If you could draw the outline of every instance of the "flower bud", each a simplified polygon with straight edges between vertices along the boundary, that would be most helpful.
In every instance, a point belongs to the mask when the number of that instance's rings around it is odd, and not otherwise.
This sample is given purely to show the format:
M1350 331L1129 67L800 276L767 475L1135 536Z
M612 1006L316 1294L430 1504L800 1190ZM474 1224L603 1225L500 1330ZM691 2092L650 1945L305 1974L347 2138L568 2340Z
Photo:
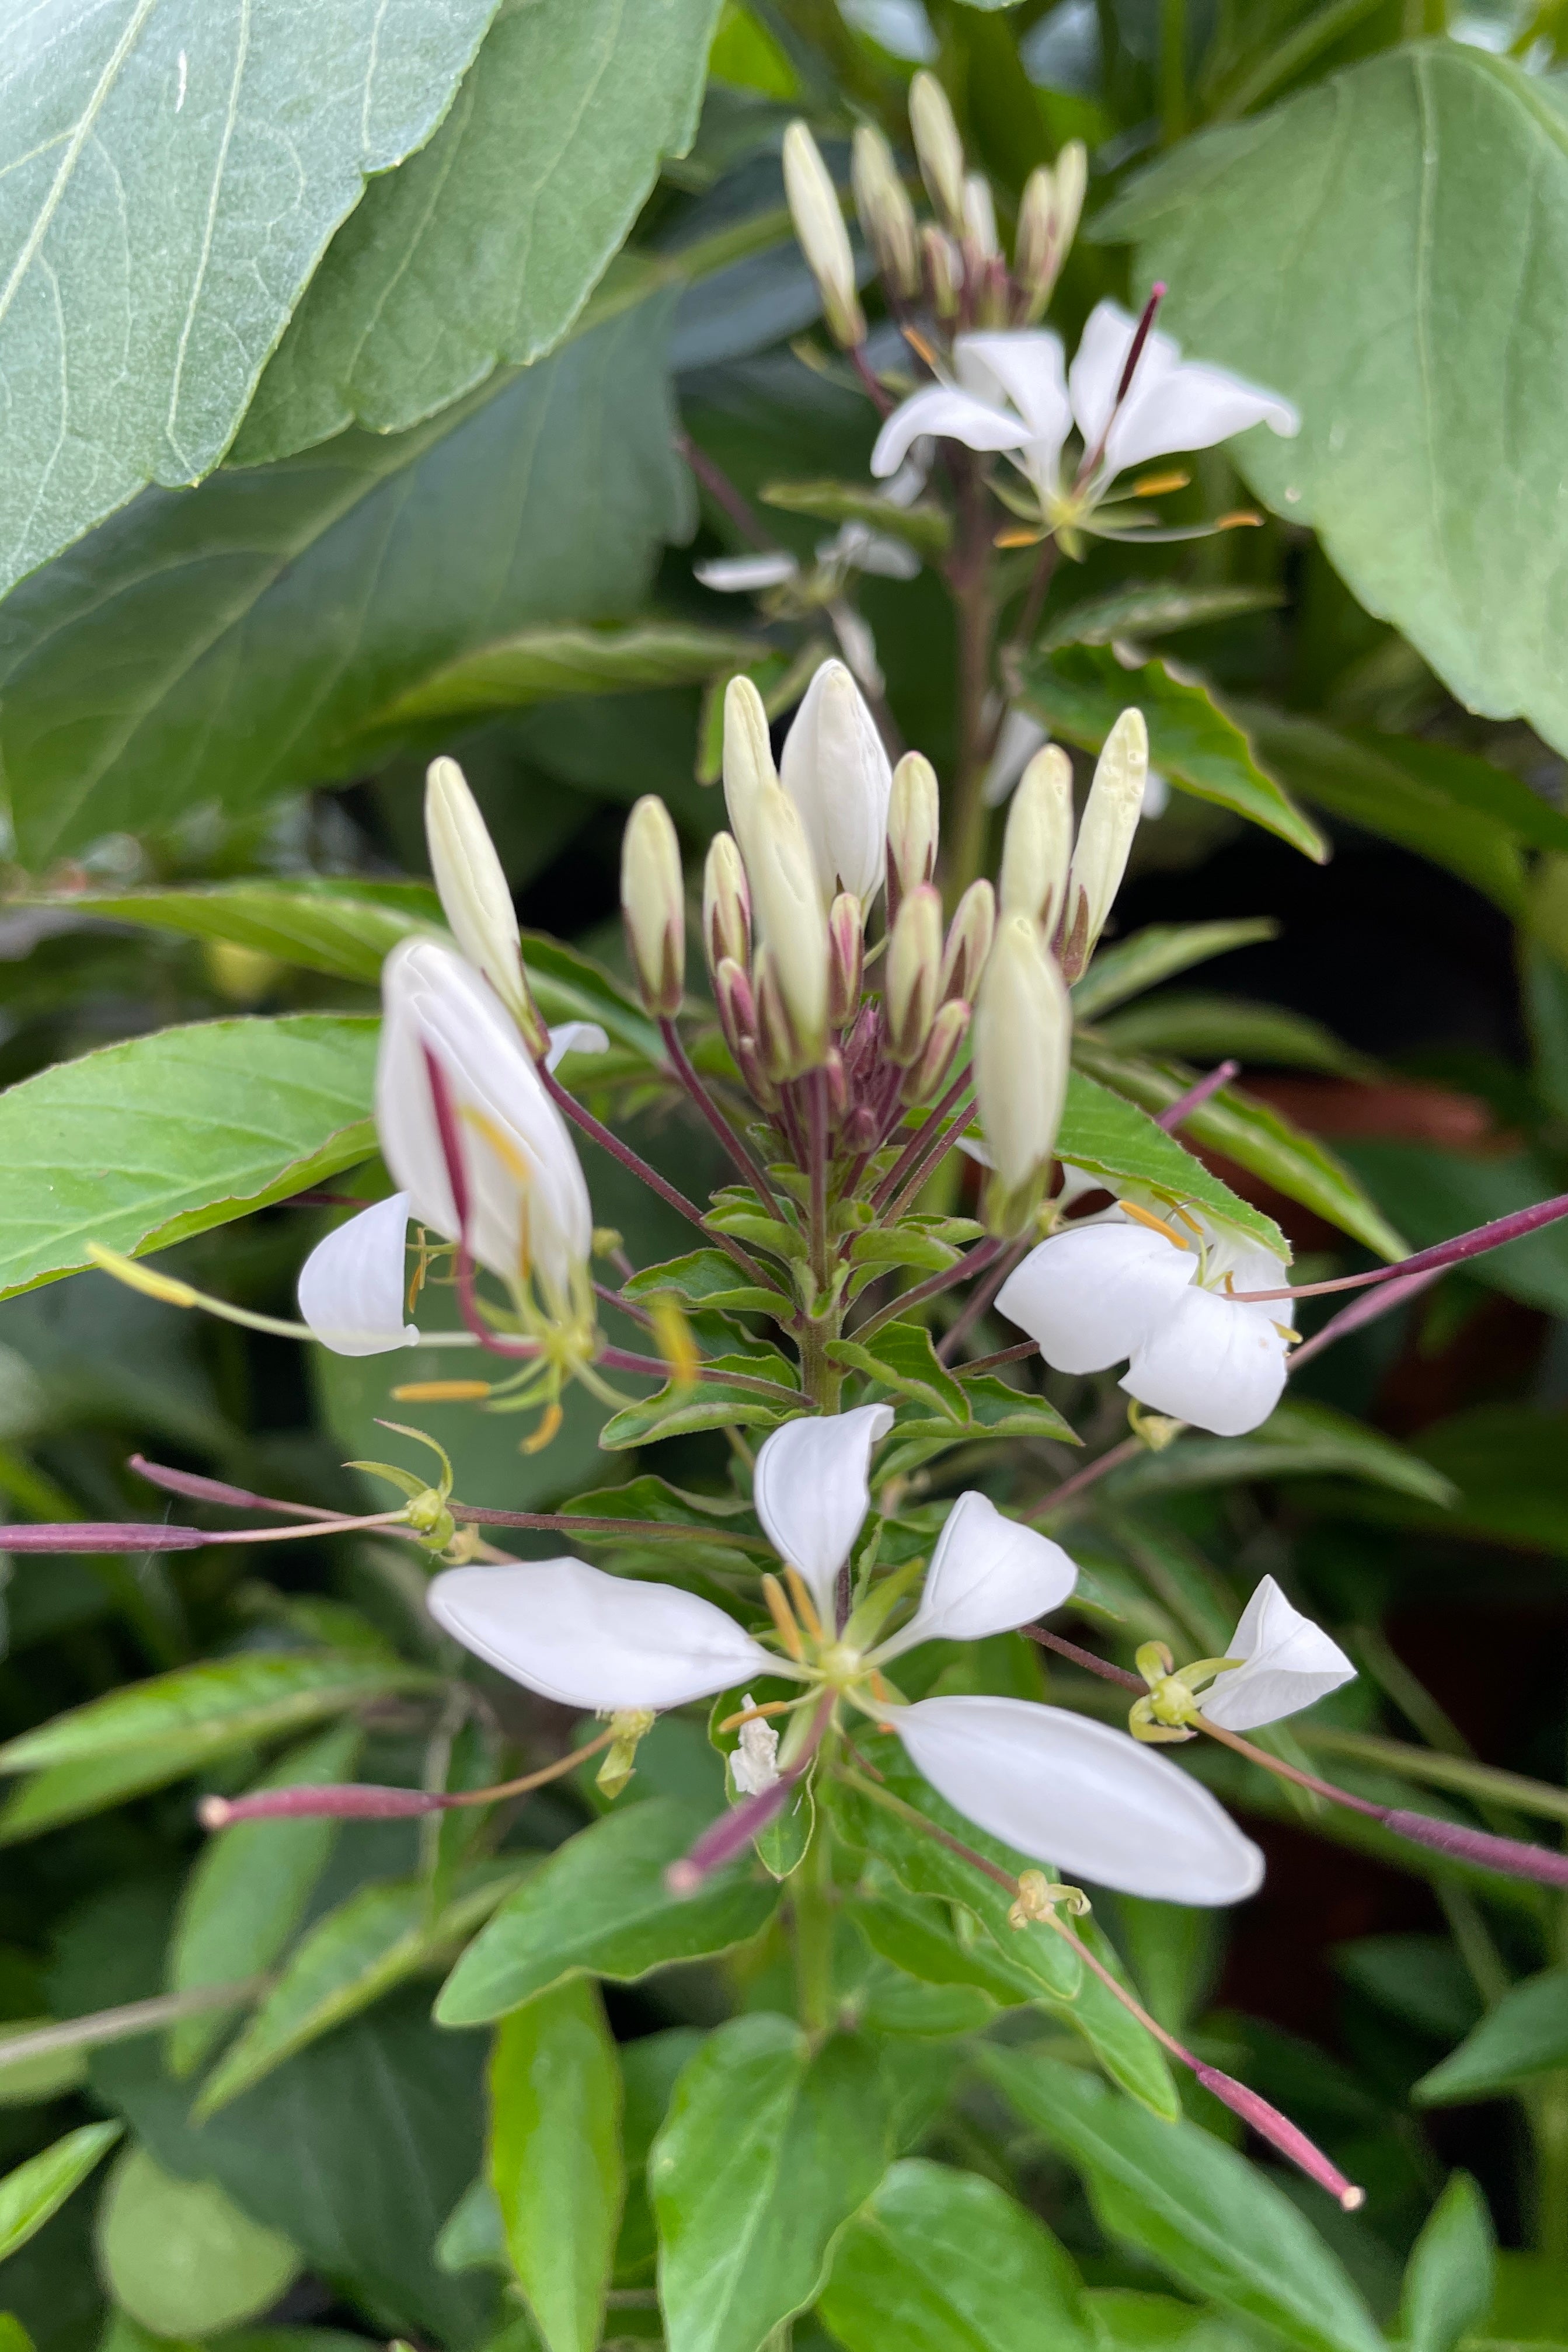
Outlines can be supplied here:
M885 997L888 1055L895 1062L907 1067L919 1060L929 1034L938 1003L942 951L941 897L928 883L912 890L902 901L891 932L888 953Z
M764 785L777 784L777 777L772 753L768 718L760 694L751 679L740 675L729 681L724 698L722 757L724 795L731 832L749 867L753 853L750 829L752 814Z
M909 1069L900 1090L900 1098L906 1106L913 1106L935 1097L947 1083L958 1053L970 1026L972 1015L969 1003L955 997L940 1007L919 1060Z
M622 836L621 898L624 925L630 957L646 1008L656 1017L672 1017L679 1009L684 988L685 933L684 888L678 836L666 806L657 795L644 795L635 804Z
M433 876L448 925L468 963L484 976L513 1017L536 1058L547 1049L547 1032L529 991L521 960L519 926L504 872L477 803L458 762L447 756L434 760L427 768L425 812L426 838Z
M852 1020L859 1003L864 959L864 918L859 899L847 891L837 896L828 913L828 1021L832 1029L840 1031Z
M945 90L933 74L922 68L913 76L910 92L910 121L918 160L931 201L948 229L962 237L966 229L964 157L961 140Z
M720 831L710 845L704 873L703 919L704 947L710 971L715 974L721 961L728 958L743 969L749 964L751 950L751 898L743 862L732 835Z
M975 1091L994 1172L987 1189L986 1218L994 1232L1021 1234L1035 1211L1048 1171L1064 1103L1071 1045L1071 1003L1061 974L1030 916L1003 915L981 985L972 1034Z
M1101 932L1124 873L1139 822L1148 769L1148 740L1143 716L1136 708L1122 711L1101 750L1071 862L1062 932L1061 966L1069 981L1079 977Z
M900 760L893 774L889 803L887 844L888 860L889 920L895 920L900 901L909 892L931 881L935 869L939 842L940 798L935 771L921 754L908 753Z
M999 881L1000 908L1004 915L1026 915L1040 923L1048 940L1063 906L1073 839L1072 770L1067 755L1058 745L1047 745L1027 762L1008 810Z
M759 1007L771 1075L794 1076L821 1065L827 1045L828 940L826 919L810 847L796 805L779 785L768 785L760 793L751 818L752 844L746 857L757 926L768 951L772 982L776 995L773 1037L769 1040L760 967L757 982Z
M869 908L882 882L891 785L891 767L873 717L845 663L832 658L817 667L790 728L780 761L779 780L798 811L811 848L825 908L842 887Z
M854 349L866 341L866 322L857 289L854 259L834 184L808 127L797 120L786 131L782 150L786 196L797 238L818 288L828 330L843 349Z
M980 879L972 884L961 900L949 930L942 965L940 994L943 1003L956 997L973 1003L993 941L995 924L995 897L990 881Z
M1020 204L1015 246L1015 274L1024 299L1026 323L1037 320L1046 309L1076 233L1087 183L1087 152L1082 142L1074 140L1064 144L1055 168L1038 167L1028 176Z
M919 240L915 215L889 145L879 131L867 124L857 129L853 138L851 176L859 225L891 294L907 301L921 291Z
M964 217L966 236L983 260L996 257L999 251L994 201L989 183L982 173L967 173L964 183Z
M763 1071L759 1044L760 1018L752 981L735 961L726 958L719 962L714 974L715 999L723 1034L749 1091L764 1110L776 1107L777 1092Z
M950 322L958 316L963 278L962 260L955 247L942 230L928 223L921 230L921 247L927 297L933 314L940 321Z

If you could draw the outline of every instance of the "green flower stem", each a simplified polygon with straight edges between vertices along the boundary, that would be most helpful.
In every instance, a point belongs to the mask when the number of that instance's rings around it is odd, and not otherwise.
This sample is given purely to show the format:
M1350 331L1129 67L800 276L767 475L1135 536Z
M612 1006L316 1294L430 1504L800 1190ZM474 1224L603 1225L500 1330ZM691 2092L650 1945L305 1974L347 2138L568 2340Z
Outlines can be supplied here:
M798 2011L803 2028L815 2037L826 2035L833 2022L832 1959L834 1920L830 1853L826 1821L819 1815L805 1855L790 1883Z

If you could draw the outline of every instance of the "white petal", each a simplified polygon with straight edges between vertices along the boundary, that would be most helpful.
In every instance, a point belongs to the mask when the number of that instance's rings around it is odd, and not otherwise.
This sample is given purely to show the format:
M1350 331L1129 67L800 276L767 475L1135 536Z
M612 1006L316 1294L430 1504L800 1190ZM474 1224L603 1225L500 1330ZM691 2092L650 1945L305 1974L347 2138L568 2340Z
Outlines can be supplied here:
M758 1454L753 1481L753 1507L782 1560L800 1570L826 1623L834 1617L835 1584L869 1507L868 1466L871 1448L893 1424L892 1407L872 1403L837 1415L800 1417L784 1423L765 1440Z
M407 1193L399 1192L363 1210L327 1234L308 1256L298 1279L298 1297L301 1315L320 1341L342 1356L367 1356L418 1343L417 1328L405 1321L405 1249L409 1206Z
M1032 756L1048 740L1047 730L1028 713L1015 706L1006 712L982 788L982 799L986 807L998 807L1009 797Z
M781 584L796 576L799 567L795 556L784 550L710 559L693 565L693 573L700 584L717 593L753 593Z
M1068 378L1073 414L1089 452L1097 446L1109 424L1137 321L1115 302L1106 299L1096 305L1085 325Z
M1143 353L1131 389L1110 432L1106 450L1107 471L1112 475L1159 455L1201 450L1263 422L1282 437L1291 437L1300 429L1298 411L1277 394L1218 368L1197 362L1180 362L1176 346L1167 338L1153 334Z
M842 564L874 575L902 580L913 579L921 570L921 558L908 543L875 531L863 523L846 523L836 535L818 542L816 552L820 562Z
M677 1588L614 1577L570 1557L500 1568L472 1566L447 1570L434 1579L426 1598L431 1615L464 1646L511 1679L563 1704L587 1708L668 1707L710 1695L755 1675L778 1672L778 1662L713 1604Z
M1206 1790L1169 1759L1120 1731L1079 1714L993 1696L927 1699L887 1715L918 1769L938 1792L982 1829L1074 1879L1085 1879L1131 1894L1205 1906L1237 1902L1254 1892L1263 1879L1263 1858Z
M1053 473L1072 423L1060 338L1047 330L977 332L959 337L954 345L954 366L964 387L989 401L1004 394L1026 423L1031 454L1037 450L1047 469Z
M950 1511L930 1567L916 1615L878 1654L889 1658L928 1639L973 1640L1013 1629L1062 1604L1077 1583L1077 1565L1059 1545L998 1511L984 1495L971 1490L959 1497Z
M548 1032L549 1046L545 1058L545 1068L552 1074L568 1054L598 1055L608 1050L609 1041L606 1032L596 1023L574 1019L552 1028Z
M1355 1667L1326 1633L1293 1607L1270 1575L1255 1589L1226 1652L1247 1662L1240 1668L1222 1675L1198 1702L1205 1717L1229 1728L1242 1731L1288 1717L1354 1677Z
M856 682L843 661L828 660L816 668L790 728L780 760L780 781L800 812L826 905L843 888L868 906L883 878L892 771L880 734Z
M1197 1255L1176 1248L1158 1233L1133 1223L1095 1222L1047 1238L1012 1274L996 1297L997 1309L1036 1339L1047 1363L1058 1370L1079 1374L1101 1370L1133 1353L1168 1317L1197 1273Z
M1214 1291L1194 1287L1177 1301L1172 1312L1134 1346L1129 1369L1120 1385L1145 1405L1218 1435L1237 1437L1259 1426L1273 1411L1283 1391L1287 1375L1287 1345L1269 1305L1242 1305Z
M977 450L1004 450L1020 447L1030 436L1028 425L1006 411L958 388L937 383L923 387L895 409L883 425L872 454L870 471L879 478L895 474L913 443L922 436L954 438Z

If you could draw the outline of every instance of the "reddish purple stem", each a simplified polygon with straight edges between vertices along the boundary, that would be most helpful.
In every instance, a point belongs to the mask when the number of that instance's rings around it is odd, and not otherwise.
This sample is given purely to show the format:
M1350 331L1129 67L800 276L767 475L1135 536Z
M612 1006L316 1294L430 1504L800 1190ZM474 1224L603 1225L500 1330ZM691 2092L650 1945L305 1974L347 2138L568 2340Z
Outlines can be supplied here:
M781 1777L773 1786L735 1804L699 1838L685 1856L669 1866L665 1874L666 1886L674 1896L687 1897L697 1893L707 1877L739 1856L757 1834L784 1811L805 1768L805 1763Z
M1333 1317L1316 1334L1290 1354L1289 1368L1292 1373L1328 1346L1426 1290L1440 1278L1442 1268L1423 1271L1368 1291Z
M357 1783L338 1785L300 1784L259 1792L231 1801L215 1795L203 1799L197 1810L202 1827L213 1832L244 1821L289 1818L398 1818L445 1810L460 1801L451 1795L404 1788Z
M136 1454L129 1458L128 1466L154 1486L187 1499L231 1508L268 1510L282 1516L328 1522L342 1515L324 1508L264 1496L215 1479L155 1464Z
M1216 1093L1238 1075L1240 1064L1234 1060L1226 1060L1201 1079L1165 1108L1154 1115L1155 1123L1169 1132L1173 1132L1209 1100Z
M170 1525L133 1522L87 1522L58 1524L7 1524L3 1530L4 1548L8 1553L100 1553L190 1549L204 1546L213 1539L204 1531Z
M1290 2120L1259 2095L1221 2071L1194 2061L1192 2069L1197 2081L1326 2191L1347 2211L1358 2210L1365 2201L1365 2191L1352 2184Z
M1504 1245L1568 1215L1568 1193L1513 1213L1409 1256L1394 1265L1314 1284L1247 1293L1237 1291L1233 1295L1243 1303L1314 1296L1398 1281L1420 1273L1436 1272Z

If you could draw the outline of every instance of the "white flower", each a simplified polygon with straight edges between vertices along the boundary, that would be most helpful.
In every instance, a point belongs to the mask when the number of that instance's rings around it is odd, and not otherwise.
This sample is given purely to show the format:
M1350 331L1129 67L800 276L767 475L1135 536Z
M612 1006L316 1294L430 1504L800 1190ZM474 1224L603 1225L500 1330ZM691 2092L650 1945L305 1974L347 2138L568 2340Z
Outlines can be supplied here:
M1227 1648L1227 1655L1244 1662L1238 1668L1222 1673L1197 1702L1205 1717L1227 1728L1241 1732L1293 1715L1355 1676L1354 1665L1322 1630L1293 1607L1271 1576L1266 1576L1255 1590Z
M405 1321L405 1244L409 1209L407 1193L398 1192L362 1211L329 1233L309 1255L298 1278L298 1297L301 1316L319 1341L342 1356L367 1356L419 1343L417 1328Z
M569 1133L508 1014L485 982L459 957L436 942L412 938L395 950L383 969L384 1020L376 1080L376 1119L384 1157L408 1198L411 1215L450 1240L464 1239L476 1260L510 1284L524 1286L536 1273L551 1315L563 1319L577 1311L591 1248L593 1222L587 1189ZM445 1077L468 1202L466 1230L458 1210L435 1100L427 1055Z
M782 549L710 559L693 565L694 575L700 584L716 593L756 593L783 584L797 576L800 568L794 555Z
M827 660L816 670L789 730L780 760L780 781L798 810L809 841L826 908L840 889L853 893L868 908L884 877L892 768L876 723L848 668L839 660Z
M525 1032L539 1039L521 958L519 926L505 874L477 803L458 762L440 756L427 769L425 815L431 867L445 914L465 958L486 979Z
M628 1581L567 1559L450 1570L433 1580L428 1605L441 1625L512 1679L566 1703L596 1709L672 1706L768 1675L805 1685L805 1706L816 1706L818 1692L847 1700L895 1732L933 1787L976 1823L1035 1858L1131 1893L1210 1905L1240 1900L1261 1882L1262 1858L1199 1782L1122 1733L1064 1711L1000 1697L934 1697L909 1706L885 1686L880 1669L921 1641L976 1639L1026 1623L1067 1600L1077 1568L1060 1546L1000 1514L978 1493L962 1496L948 1515L913 1618L879 1646L858 1647L857 1615L840 1626L835 1591L868 1507L868 1453L891 1421L890 1409L874 1404L838 1416L795 1419L773 1433L760 1450L753 1492L758 1515L784 1560L805 1578L823 1623L819 1642L806 1626L800 1658L769 1652L716 1606L676 1588ZM773 1755L745 1738L731 1765L738 1789L773 1786ZM874 1635L875 1587L864 1622Z
M1091 312L1068 373L1060 338L1047 330L1000 330L958 336L953 345L954 383L923 386L896 409L881 428L870 465L874 476L891 474L919 435L956 438L973 449L1012 454L1037 490L1046 518L1082 520L1082 513L1066 514L1074 504L1093 503L1118 474L1155 456L1205 448L1262 422L1287 438L1299 431L1300 417L1289 402L1220 368L1182 361L1178 344L1158 331L1149 332L1124 399L1116 399L1140 321L1107 299ZM1065 480L1061 461L1068 436L1076 424L1090 465L1090 479L1077 487Z
M544 1065L547 1071L553 1074L564 1057L571 1054L598 1055L608 1050L609 1039L602 1026L595 1022L573 1020L551 1028L548 1034L549 1041Z
M731 1759L731 1771L736 1790L742 1795L758 1795L775 1785L780 1776L777 1761L779 1734L764 1718L754 1717L741 1726L737 1747ZM749 1710L755 1705L752 1693L745 1693L742 1704Z
M1288 1339L1275 1302L1247 1302L1230 1292L1282 1287L1289 1277L1283 1262L1266 1249L1226 1234L1187 1211L1173 1211L1170 1220L1132 1221L1121 1210L1050 1236L1033 1251L996 1294L997 1309L1036 1339L1047 1363L1066 1372L1089 1373L1130 1359L1121 1387L1151 1409L1220 1435L1237 1436L1256 1428L1273 1412L1286 1381Z

